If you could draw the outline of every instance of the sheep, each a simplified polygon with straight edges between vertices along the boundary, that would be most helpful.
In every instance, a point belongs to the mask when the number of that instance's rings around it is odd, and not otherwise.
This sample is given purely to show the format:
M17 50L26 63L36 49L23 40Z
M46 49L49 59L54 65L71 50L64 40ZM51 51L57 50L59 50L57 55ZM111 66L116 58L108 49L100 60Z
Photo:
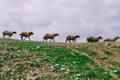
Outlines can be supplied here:
M87 38L87 42L97 42L101 39L103 38L101 36L97 37L90 36L88 37Z
M43 43L45 39L47 43L47 39L50 39L50 43L52 39L54 43L55 42L54 38L57 36L59 36L59 34L58 33L54 33L52 34L48 34L44 35L43 39Z
M75 36L70 35L66 37L66 43L67 41L71 42L71 40L74 42L76 42L76 39L81 37L79 35L75 35Z
M25 37L24 40L28 37L29 41L30 39L31 41L30 36L34 34L33 32L21 32L20 34L22 41L24 36Z
M116 38L108 38L103 41L106 42L106 41L109 42L116 42L116 40L120 38L119 36L114 37Z
M8 36L9 36L10 39L13 34L17 34L17 32L13 31L14 32L5 30L2 34L3 34L3 37Z

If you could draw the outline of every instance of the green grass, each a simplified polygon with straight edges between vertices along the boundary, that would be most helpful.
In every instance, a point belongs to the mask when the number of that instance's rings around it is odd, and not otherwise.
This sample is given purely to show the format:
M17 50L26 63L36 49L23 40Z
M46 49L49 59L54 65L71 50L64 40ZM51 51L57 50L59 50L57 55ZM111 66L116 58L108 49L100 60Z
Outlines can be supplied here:
M15 79L19 80L24 79L22 80L27 80L27 74L30 76L35 77L35 80L49 80L54 79L54 74L59 74L58 79L58 80L62 80L62 79L66 80L85 79L89 77L90 78L93 80L103 80L101 79L107 80L112 79L112 77L109 72L109 71L104 69L104 67L101 67L94 62L94 60L86 56L81 54L83 52L89 55L90 56L94 56L98 53L89 49L90 45L89 47L85 46L77 48L76 50L80 51L79 52L75 52L72 48L68 48L64 43L45 43L39 42L27 41L8 39L0 39L0 79L4 79L2 80L9 79ZM109 55L113 54L111 52L104 50L104 53ZM39 73L38 72L44 71L41 74ZM37 72L34 70L32 69L37 69ZM90 66L93 66L93 68L90 68ZM120 73L114 73L118 75ZM45 72L44 70L45 68Z
M86 46L84 46L77 49L81 52L87 53L89 56L94 56L98 53L96 52L91 50L90 47Z
M105 50L103 50L104 54L107 54L109 57L109 55L113 55L113 53L109 51Z

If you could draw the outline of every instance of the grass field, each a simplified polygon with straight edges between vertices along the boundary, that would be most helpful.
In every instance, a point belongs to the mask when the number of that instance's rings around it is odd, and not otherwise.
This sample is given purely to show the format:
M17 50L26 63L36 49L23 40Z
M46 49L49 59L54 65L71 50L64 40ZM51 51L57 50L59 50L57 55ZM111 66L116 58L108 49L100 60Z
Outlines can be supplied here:
M73 43L75 44L69 43L62 43L54 42L56 43L44 42L28 41L9 39L0 39L0 80L12 80L10 79L17 80L120 80L120 43L116 42L108 43L101 42L99 43Z

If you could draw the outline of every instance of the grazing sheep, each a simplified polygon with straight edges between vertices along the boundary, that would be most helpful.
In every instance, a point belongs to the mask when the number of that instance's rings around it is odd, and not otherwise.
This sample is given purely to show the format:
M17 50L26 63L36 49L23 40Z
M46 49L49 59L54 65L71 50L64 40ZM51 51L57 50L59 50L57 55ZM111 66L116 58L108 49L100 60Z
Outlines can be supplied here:
M23 32L20 34L22 41L24 36L25 37L24 40L28 37L29 41L30 40L30 36L33 35L33 32Z
M3 37L8 36L9 36L10 39L13 34L17 34L15 31L11 32L13 31L9 31L5 30L2 34L3 34Z
M87 38L87 42L97 42L101 39L103 38L101 36L97 37L90 36L88 37Z
M75 35L75 36L70 35L66 37L66 43L67 41L71 42L71 40L74 42L76 42L76 38L80 38L80 36L79 35Z
M53 33L55 34L46 34L43 38L43 43L45 39L47 43L47 39L50 39L50 43L52 39L54 43L56 41L53 39L57 36L59 36L59 34L57 33Z
M116 40L120 38L118 35L117 37L113 38L108 38L104 40L104 42L108 41L109 42L116 42Z

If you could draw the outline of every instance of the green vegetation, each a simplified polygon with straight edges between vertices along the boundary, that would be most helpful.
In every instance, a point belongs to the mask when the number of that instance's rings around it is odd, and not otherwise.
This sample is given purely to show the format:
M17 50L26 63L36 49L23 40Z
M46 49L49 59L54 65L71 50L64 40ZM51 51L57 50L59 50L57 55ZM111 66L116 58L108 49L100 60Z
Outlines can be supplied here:
M67 47L65 43L52 43L46 42L48 43L41 42L25 41L21 40L5 39L0 39L0 79L3 80L11 79L16 80L25 80L29 79L40 80L52 80L56 78L58 80L63 80L61 79L68 80L74 80L85 79L89 78L93 80L102 80L117 79L120 77L119 75L120 73L118 69L108 68L109 69L104 68L104 66L99 65L101 64L96 63L97 59L99 60L99 55L96 59L95 55L96 56L100 53L93 50L92 50L94 47L92 45L87 47L87 45L85 46L79 46L78 44L78 48L74 48L75 45L71 44L68 44L72 47ZM109 50L104 50L104 53L108 55L113 55L112 52L107 51ZM118 78L114 78L110 73L111 70L113 73L114 74L118 76ZM110 64L116 65L120 63L117 63L111 62ZM118 70L115 73L114 71ZM100 46L95 47L96 48Z
M87 46L84 46L77 49L81 52L87 53L89 56L94 56L98 53L89 49L91 48Z
M113 53L109 51L105 50L103 50L104 54L111 55L113 55Z

